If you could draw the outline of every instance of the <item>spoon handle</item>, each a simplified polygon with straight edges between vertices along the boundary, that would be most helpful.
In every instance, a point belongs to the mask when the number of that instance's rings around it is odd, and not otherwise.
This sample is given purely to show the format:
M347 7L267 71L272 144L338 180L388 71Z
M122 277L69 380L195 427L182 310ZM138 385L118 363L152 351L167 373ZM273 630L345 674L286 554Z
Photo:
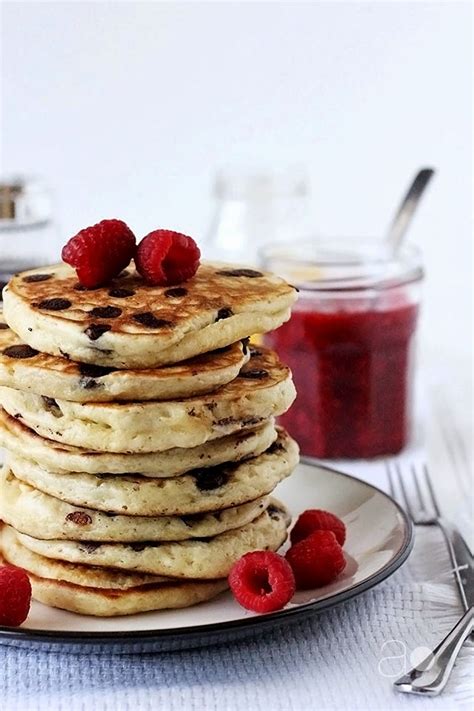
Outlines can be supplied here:
M394 253L399 249L417 206L422 195L428 184L435 172L432 168L424 168L418 172L409 189L402 201L394 217L388 232L387 241L391 246Z

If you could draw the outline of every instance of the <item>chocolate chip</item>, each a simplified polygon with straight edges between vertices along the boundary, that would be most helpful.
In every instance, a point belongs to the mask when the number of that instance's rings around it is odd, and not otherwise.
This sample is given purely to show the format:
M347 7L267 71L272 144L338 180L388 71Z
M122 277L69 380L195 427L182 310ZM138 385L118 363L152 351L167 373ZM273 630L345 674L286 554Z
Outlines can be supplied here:
M92 520L91 516L81 511L76 511L69 513L66 517L65 521L70 521L76 525L83 526L91 524Z
M216 322L230 317L234 315L232 310L228 307L225 307L220 309L217 313Z
M116 318L121 315L122 309L112 306L106 306L104 307L96 307L89 311L89 315L94 318Z
M97 550L100 546L102 544L91 542L82 542L80 546L80 550L87 553L91 554Z
M186 291L188 290L183 287L177 287L168 289L164 292L164 296L167 297L173 298L174 297L180 297L185 296L188 292Z
M260 423L265 418L257 417L252 417L241 420L235 417L230 416L225 418L222 418L214 423L216 425L225 427L231 425L238 424L242 427L249 427Z
M85 363L78 363L79 371L82 376L90 378L99 378L109 374L115 370L114 368Z
M50 299L46 299L38 303L33 304L33 306L39 309L43 310L60 311L68 309L72 306L72 302L67 299L61 298L52 298Z
M241 421L242 426L245 427L252 426L260 423L265 418L254 417L250 417L252 418L247 418Z
M109 374L115 370L114 368L106 367L91 364L81 363L79 365L79 371L81 375L79 382L80 387L86 390L92 389L103 388L105 384L97 382L97 379Z
M51 279L53 275L45 273L40 273L42 274L34 274L23 277L23 281L27 283L31 283L42 282Z
M127 298L133 296L135 293L135 291L131 289L121 288L113 288L108 291L109 296L117 298Z
M278 521L283 513L281 509L280 509L276 506L272 504L270 504L267 509L267 512L271 519L274 520Z
M0 330L6 330L10 327L5 323L0 323Z
M266 450L266 454L275 454L286 450L283 444L277 440Z
M79 385L82 389L86 390L90 390L104 387L103 383L98 383L95 379L91 378L80 378L79 381Z
M84 332L90 340L95 341L99 339L103 334L111 330L111 326L107 324L90 324L85 330Z
M31 358L37 355L38 351L25 344L21 344L8 347L3 350L3 354L9 357L19 359L24 359Z
M229 481L232 472L235 467L227 465L225 466L227 467L217 466L205 469L191 471L191 474L195 480L195 484L200 491L207 491L214 490L223 486Z
M218 271L216 274L229 277L239 277L256 278L265 276L260 272L255 270L243 268L242 269L224 270Z
M248 370L242 371L239 373L239 377L247 379L263 379L269 377L268 371L261 369L250 369Z
M141 313L135 314L131 317L139 323L149 328L163 328L171 326L171 322L166 320L155 317L151 312L143 312Z
M202 520L203 517L202 514L190 514L192 515L182 516L180 517L182 521L187 527L191 528Z
M45 396L41 396L42 398L44 408L52 414L53 416L58 418L64 416L56 400L53 398Z
M130 543L130 548L132 548L135 552L139 552L143 551L146 547L146 544L140 543L132 543L131 545Z
M225 427L231 425L235 424L239 421L234 417L230 416L220 419L215 423L216 425Z

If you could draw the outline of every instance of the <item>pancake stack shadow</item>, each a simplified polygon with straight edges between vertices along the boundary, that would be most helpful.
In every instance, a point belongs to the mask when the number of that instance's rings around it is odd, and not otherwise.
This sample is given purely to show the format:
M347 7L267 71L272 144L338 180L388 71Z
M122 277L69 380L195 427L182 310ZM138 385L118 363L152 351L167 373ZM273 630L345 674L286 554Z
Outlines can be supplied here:
M83 614L109 616L188 606L213 598L227 588L227 576L234 562L250 550L277 550L285 541L290 520L285 506L271 495L278 483L291 474L298 461L298 446L284 430L275 426L275 418L287 410L296 395L289 370L270 349L249 344L248 336L275 328L288 319L295 290L279 278L253 270L205 264L191 281L170 289L146 286L131 270L106 287L89 291L82 288L70 267L57 265L16 275L4 292L4 315L0 317L0 441L7 453L0 479L0 552L4 562L25 568L31 579L34 598L48 605Z

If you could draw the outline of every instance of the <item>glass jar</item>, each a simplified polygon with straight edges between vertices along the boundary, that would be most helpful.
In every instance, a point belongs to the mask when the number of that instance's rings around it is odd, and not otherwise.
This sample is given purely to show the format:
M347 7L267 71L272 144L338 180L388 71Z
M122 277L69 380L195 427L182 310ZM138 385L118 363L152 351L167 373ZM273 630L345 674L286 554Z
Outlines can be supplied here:
M414 345L420 298L420 285L423 275L420 254L415 247L404 247L395 255L381 242L337 239L290 246L276 245L267 247L263 252L264 266L286 278L300 288L300 293L290 321L265 338L292 370L298 394L294 406L282 418L282 423L297 440L304 455L320 458L368 458L399 453L409 439L411 422Z
M21 176L0 177L0 302L2 289L14 273L46 264L51 262L57 249L55 227L52 221L52 208L50 191L39 178Z
M303 167L289 166L283 169L231 169L219 172L214 184L215 210L205 245L206 257L223 261L258 265L260 248L268 242L283 242L293 239L307 239L312 232L310 216L309 201L310 190L308 177Z

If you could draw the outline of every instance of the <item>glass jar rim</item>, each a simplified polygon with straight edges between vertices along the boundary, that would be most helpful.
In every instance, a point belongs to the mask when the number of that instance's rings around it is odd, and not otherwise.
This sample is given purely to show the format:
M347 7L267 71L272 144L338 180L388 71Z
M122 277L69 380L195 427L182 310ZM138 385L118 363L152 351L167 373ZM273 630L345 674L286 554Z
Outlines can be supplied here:
M422 280L424 276L421 251L415 245L404 245L395 253L385 241L374 238L352 238L330 237L291 243L275 243L264 245L260 251L260 259L264 268L277 273L301 289L311 291L354 291L372 289L387 289Z

